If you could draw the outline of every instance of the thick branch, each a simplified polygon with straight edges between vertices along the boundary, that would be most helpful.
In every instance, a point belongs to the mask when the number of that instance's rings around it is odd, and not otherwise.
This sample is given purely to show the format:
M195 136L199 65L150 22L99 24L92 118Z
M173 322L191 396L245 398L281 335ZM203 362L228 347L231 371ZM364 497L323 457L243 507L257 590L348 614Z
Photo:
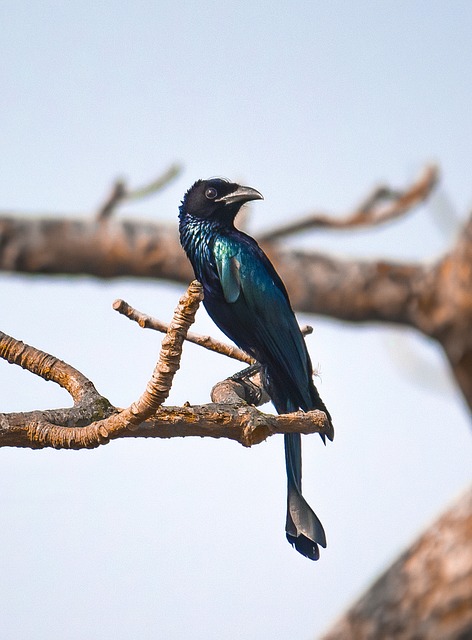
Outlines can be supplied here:
M167 279L183 283L190 281L193 276L191 268L180 246L175 225L169 225L138 221L109 219L104 223L92 219L60 217L25 218L4 215L0 217L0 270L23 273L51 274L91 275L101 278L111 278L127 276Z
M106 278L128 275L139 277L151 277L183 282L192 279L191 269L178 241L178 235L174 227L150 223L110 220L105 224L82 220L35 220L4 218L0 220L0 269L27 273L88 274ZM354 261L336 259L312 252L287 250L274 245L265 245L266 249L287 286L295 309L353 321L386 321L418 326L417 312L423 307L417 300L433 283L434 271L422 265L403 265L381 261Z
M472 490L471 490L421 536L418 541L395 562L375 583L367 592L328 633L322 636L322 640L376 640L382 638L434 640L442 638L450 640L465 640L472 637Z
M179 367L182 347L204 292L199 282L194 281L180 300L172 320L167 326L159 358L150 381L141 397L128 408L123 410L116 409L97 392L90 381L68 364L0 332L0 355L10 363L19 365L47 380L55 381L69 391L75 400L74 408L11 414L0 414L0 446L19 446L35 448L49 447L62 448L92 448L116 438L133 436L166 437L193 435L231 438L246 446L260 442L274 433L297 431L301 433L325 432L328 423L323 412L298 413L281 416L271 416L263 414L241 402L242 396L219 392L219 402L232 403L200 407L168 408L161 407L169 392L175 372ZM238 381L228 380L225 389L230 388L230 392L239 386L250 395L257 388L257 365L249 368L250 374L239 374ZM257 402L262 401L265 395L259 387Z
M401 264L392 262L380 261L343 260L316 253L302 251L281 249L271 245L265 248L288 287L294 308L300 311L319 314L355 322L380 321L416 326L420 323L421 307L417 301L433 283L434 271L429 267L419 264Z
M36 449L47 447L78 449L95 447L115 439L126 437L172 438L193 436L231 439L247 447L260 443L272 435L293 432L305 434L326 433L326 418L324 413L320 411L303 412L281 415L264 414L254 407L242 403L238 404L213 404L181 407L163 406L158 409L154 416L135 427L100 431L101 422L97 422L85 429L72 428L62 431L63 439L55 441L36 438L32 440L24 424L35 424L47 417L49 412L36 412L12 414L0 414L0 446L12 446ZM62 409L63 418L65 421L69 409Z

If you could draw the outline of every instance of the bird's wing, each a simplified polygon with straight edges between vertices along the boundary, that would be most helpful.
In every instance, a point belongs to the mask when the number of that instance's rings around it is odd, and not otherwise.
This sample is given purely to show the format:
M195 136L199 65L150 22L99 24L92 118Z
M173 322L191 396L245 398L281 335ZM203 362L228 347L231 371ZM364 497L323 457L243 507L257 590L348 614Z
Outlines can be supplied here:
M288 399L294 406L284 411L300 408L309 409L311 403L309 385L311 366L304 341L289 302L285 287L268 259L256 243L229 242L226 238L215 242L213 253L227 308L228 318L220 317L220 326L236 343L268 367L274 383L278 380L278 387L284 387Z
M238 252L236 255L232 255L227 252L218 251L218 256L216 260L217 269L220 281L223 291L225 299L228 303L234 303L238 299L241 290L240 267L241 265L238 259Z

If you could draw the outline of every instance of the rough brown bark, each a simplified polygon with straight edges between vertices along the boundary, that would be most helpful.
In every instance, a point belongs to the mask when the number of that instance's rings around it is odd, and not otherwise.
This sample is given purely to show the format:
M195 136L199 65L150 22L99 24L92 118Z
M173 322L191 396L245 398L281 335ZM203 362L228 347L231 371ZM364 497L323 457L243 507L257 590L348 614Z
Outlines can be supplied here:
M119 416L121 410L112 406L103 398L103 405L95 405L79 414L71 408L11 414L0 414L0 446L10 446L36 449L48 447L72 449L94 448L116 439L130 437L167 438L192 436L231 439L246 447L258 444L275 434L292 433L310 434L326 432L326 416L322 411L300 412L277 416L263 413L257 409L242 402L239 395L226 397L227 403L186 406L182 407L161 406L152 417L141 422L137 427L123 425L116 429L111 428L116 421L111 421L101 430L107 417Z
M21 273L50 274L92 275L101 278L111 278L126 276L166 279L186 283L193 278L192 270L180 247L175 225L139 221L108 219L101 221L86 218L72 219L65 217L50 217L28 218L4 215L0 217L0 270Z
M441 517L387 570L321 640L376 640L383 639L408 640L467 640L472 638L472 489Z

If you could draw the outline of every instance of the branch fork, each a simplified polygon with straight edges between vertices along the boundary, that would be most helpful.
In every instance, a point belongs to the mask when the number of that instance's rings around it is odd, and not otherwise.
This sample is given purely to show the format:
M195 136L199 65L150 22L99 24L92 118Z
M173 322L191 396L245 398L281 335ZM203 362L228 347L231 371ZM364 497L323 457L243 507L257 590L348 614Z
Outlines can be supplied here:
M323 432L328 425L324 412L295 413L279 416L266 415L246 403L260 404L268 400L260 380L260 369L248 355L236 348L207 337L188 333L204 295L199 281L193 281L181 298L170 323L162 323L135 310L123 301L114 302L114 308L140 324L165 332L159 357L151 377L142 395L126 409L118 409L98 393L91 381L70 365L50 355L0 332L0 357L66 389L75 403L71 408L23 413L0 414L0 446L17 446L35 448L51 447L72 449L93 448L120 437L171 437L192 435L229 438L248 446L261 442L272 434L289 432L310 433ZM169 394L175 374L179 368L183 345L186 339L251 365L247 371L216 385L212 391L212 400L218 403L200 406L162 407Z

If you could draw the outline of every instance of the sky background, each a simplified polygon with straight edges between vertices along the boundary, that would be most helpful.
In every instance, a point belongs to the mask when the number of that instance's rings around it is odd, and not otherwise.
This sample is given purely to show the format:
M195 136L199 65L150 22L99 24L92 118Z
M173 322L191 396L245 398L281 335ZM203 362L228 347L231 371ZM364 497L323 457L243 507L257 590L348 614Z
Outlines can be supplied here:
M345 213L381 181L401 188L413 180L426 162L439 163L442 184L432 200L402 222L359 233L310 233L290 243L344 256L431 261L448 249L471 206L472 3L468 2L224 2L32 2L6 0L1 4L0 209L35 214L92 215L116 177L126 177L132 187L147 182L176 160L185 167L180 177L156 198L126 208L117 215L174 221L182 194L197 178L221 175L256 187L266 198L251 208L250 229L255 233L315 209ZM446 361L434 344L409 329L354 325L302 315L300 321L315 325L308 342L314 363L321 368L320 392L334 418L336 440L324 449L318 437L304 438L304 491L326 528L329 547L314 564L294 552L285 540L285 476L281 436L248 450L232 442L191 439L121 441L90 452L0 450L0 636L17 640L221 639L307 639L316 637L470 482L472 443L467 409L448 376ZM124 279L106 283L87 278L0 275L0 329L68 361L93 380L100 392L118 406L127 406L141 394L156 362L161 336L142 330L111 310L117 296L166 321L184 288L179 285ZM168 403L207 402L212 384L238 369L232 361L188 345ZM0 365L1 412L69 405L64 391L2 361ZM201 309L194 330L220 335Z

